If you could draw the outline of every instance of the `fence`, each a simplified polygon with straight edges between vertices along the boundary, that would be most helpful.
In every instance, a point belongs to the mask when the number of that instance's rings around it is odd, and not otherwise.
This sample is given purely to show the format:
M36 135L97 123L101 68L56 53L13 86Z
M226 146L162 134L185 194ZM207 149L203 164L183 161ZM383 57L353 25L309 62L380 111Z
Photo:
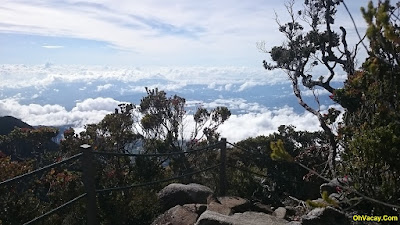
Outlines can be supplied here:
M214 169L219 168L219 194L223 197L226 193L227 186L226 173L226 168L228 165L237 169L242 169L227 164L226 154L227 144L237 147L240 147L228 142L225 138L221 138L221 141L204 147L182 152L163 153L155 154L131 154L110 152L92 151L91 146L86 144L81 146L82 152L66 159L43 167L38 169L15 177L4 181L0 182L0 187L4 185L9 184L45 171L47 170L77 159L82 158L82 179L84 186L85 193L84 193L57 207L23 224L31 224L44 218L56 212L57 211L70 205L85 197L86 197L87 211L87 221L88 225L92 225L99 224L97 217L96 194L99 193L124 190L139 187L147 186L179 179L185 177L197 174ZM177 155L184 155L208 150L214 148L220 148L220 160L219 164L181 175L161 180L154 181L146 183L134 184L127 186L110 188L97 190L95 183L95 172L93 164L93 159L94 155L122 156L141 157L157 157Z

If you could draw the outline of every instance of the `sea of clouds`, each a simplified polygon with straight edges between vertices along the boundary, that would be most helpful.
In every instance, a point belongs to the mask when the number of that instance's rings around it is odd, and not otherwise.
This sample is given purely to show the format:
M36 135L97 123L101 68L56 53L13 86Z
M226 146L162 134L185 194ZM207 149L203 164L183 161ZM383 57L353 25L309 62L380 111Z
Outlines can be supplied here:
M290 84L285 74L280 71L267 71L262 68L233 67L133 67L79 66L68 66L47 64L43 65L21 65L8 64L0 66L0 116L10 115L21 119L31 125L60 126L70 125L79 131L87 124L99 122L106 114L114 112L120 103L132 102L137 105L145 94L145 87L156 88L186 98L189 114L199 107L213 108L219 106L226 106L234 113L229 120L219 128L222 136L233 142L260 135L267 135L276 131L281 124L294 125L299 130L307 130L312 131L321 130L316 117L299 107L295 98L292 93ZM311 101L317 96L321 98L320 110L325 111L333 104L326 91L318 90L314 91L304 90L305 99ZM187 119L186 127L193 127L191 114ZM335 81L342 81L343 77L338 76Z

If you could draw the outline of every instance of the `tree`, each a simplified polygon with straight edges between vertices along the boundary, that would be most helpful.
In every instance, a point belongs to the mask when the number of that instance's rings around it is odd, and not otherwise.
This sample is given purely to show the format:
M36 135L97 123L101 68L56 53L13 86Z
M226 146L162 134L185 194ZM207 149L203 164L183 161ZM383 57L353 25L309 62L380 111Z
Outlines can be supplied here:
M339 133L343 141L345 150L343 156L343 172L350 175L354 179L355 187L362 192L373 198L381 200L385 202L399 205L400 193L398 188L400 184L400 167L399 163L400 157L400 110L399 106L400 100L399 96L400 88L400 47L399 12L400 2L392 6L388 0L380 3L375 7L371 1L366 8L362 8L362 13L367 23L368 27L366 34L369 40L369 48L368 57L363 64L361 69L353 75L349 75L344 87L336 92L335 100L342 105L348 105L344 120L345 125ZM379 205L371 204L364 204L364 209L378 211L387 213L388 207L384 208Z
M56 143L51 140L58 135L58 130L54 128L48 127L40 127L36 129L32 128L17 128L17 127L6 135L0 135L0 151L9 156L14 160L22 160L31 159L35 158L38 164L43 165L45 158L45 154L47 153L56 151L58 147Z
M230 190L231 194L245 197L262 201L267 204L271 204L275 206L282 205L283 201L290 195L299 199L305 199L318 197L319 193L319 186L323 181L317 177L313 176L306 170L302 168L298 168L289 162L278 162L271 159L270 156L272 152L270 143L278 140L282 140L285 147L290 155L298 161L308 166L317 170L321 170L321 167L327 159L326 148L329 148L329 143L325 140L323 132L294 131L296 127L281 125L276 132L267 136L260 136L246 139L235 144L239 147L235 147L229 151L228 163L233 166L254 172L256 174L251 174L245 171L236 170L232 168L230 171Z
M329 156L328 162L331 175L336 177L337 140L330 124L331 120L327 121L327 118L336 119L337 115L337 110L332 110L329 115L323 115L319 107L319 101L317 95L315 98L318 104L318 108L314 108L304 100L301 89L301 85L308 89L313 91L319 88L325 89L334 96L335 88L330 84L337 73L336 71L339 67L349 75L354 74L355 68L354 61L357 48L349 49L346 39L346 28L340 27L341 35L332 29L335 19L336 7L343 2L339 0L305 0L304 5L304 9L295 12L294 5L294 1L290 1L285 5L292 20L282 25L277 18L279 30L286 37L286 41L280 46L275 46L268 52L275 64L263 62L265 69L270 70L277 69L281 69L285 71L292 84L293 91L301 106L309 112L316 116L330 143ZM325 69L325 74L316 74L312 69L317 67L320 69Z
M194 127L187 132L186 124L188 115L185 109L186 100L176 95L168 97L164 91L160 91L156 89L151 90L146 88L147 96L143 98L138 106L132 108L137 109L139 116L133 119L136 121L137 131L141 130L144 143L144 151L155 153L176 152L183 152L198 146L202 142L213 143L219 141L219 134L216 129L227 120L231 114L229 110L225 107L218 107L210 110L199 106L193 116ZM198 159L198 157L189 158L182 154L178 155L167 157L160 162L169 161L170 167L175 174L180 174L186 171L194 170L191 165L196 164L192 161ZM185 136L186 132L191 134L189 136Z
M330 143L329 157L328 161L330 168L331 175L335 176L338 171L340 175L352 178L356 191L369 199L369 203L357 205L368 212L383 212L390 203L392 208L399 208L399 194L398 187L400 183L399 168L400 153L399 128L399 96L400 82L399 71L400 49L399 12L400 2L392 6L389 1L379 2L376 8L371 1L367 8L362 8L362 13L367 24L368 28L365 36L369 39L369 47L365 46L361 37L359 43L352 49L347 45L345 28L340 27L341 35L332 30L332 26L335 21L336 6L342 4L346 6L343 1L331 0L305 0L305 9L295 13L292 2L286 5L292 21L279 26L279 30L286 36L287 41L281 46L273 47L269 52L275 65L264 61L264 68L269 69L284 69L292 82L294 93L302 106L317 117ZM319 108L312 108L302 97L299 79L303 86L312 90L318 87L329 91L333 100L344 108L345 112L341 126L338 130L334 131L329 125L337 119L338 111L334 109L330 110L327 115L322 115ZM360 69L355 69L354 59L359 44L363 44L368 53L368 57ZM330 83L337 73L338 65L347 75L347 79L342 88L333 88ZM320 66L328 71L328 77L321 76L317 77L311 70ZM382 201L370 201L374 199Z

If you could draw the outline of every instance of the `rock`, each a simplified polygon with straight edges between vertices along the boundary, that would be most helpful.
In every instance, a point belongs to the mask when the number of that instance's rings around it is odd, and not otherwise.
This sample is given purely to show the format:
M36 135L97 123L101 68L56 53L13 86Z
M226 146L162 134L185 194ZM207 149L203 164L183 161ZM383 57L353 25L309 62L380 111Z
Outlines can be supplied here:
M248 200L238 197L219 197L218 200L221 204L229 208L234 212L232 213L238 213L248 211L251 209L251 204Z
M207 210L219 213L223 215L232 215L233 213L232 209L228 207L217 202L210 202L207 206Z
M306 215L302 217L302 225L350 225L350 221L349 220L344 213L341 212L331 207L328 207L324 208L316 208L311 211Z
M197 212L190 207L178 205L172 208L171 208L163 214L156 218L151 225L188 225L193 224L197 221L198 216Z
M271 214L274 212L271 207L271 206L263 204L259 202L255 202L257 203L253 203L252 207L252 211L261 212Z
M233 225L233 223L230 217L226 215L220 214L220 213L208 210L201 214L200 216L195 224L196 225Z
M198 184L193 183L188 185L176 183L172 183L161 190L158 194L159 201L162 209L166 210L177 205L192 204L190 203L206 204L209 196L213 195L213 191L209 188L205 186Z
M302 225L302 223L298 221L292 221L286 224L287 225Z
M278 217L276 218L284 219L286 216L286 212L287 212L286 208L282 207L278 207L272 214L272 215Z
M249 201L245 199L238 197L219 197L219 198L212 200L214 201L209 201L207 210L213 211L225 215L231 215L235 213L247 211L251 209L251 205Z
M255 212L247 211L249 212L240 213L236 213L231 217L233 217L235 221L234 225L283 225L288 223L288 221L263 213Z
M216 212L211 211L207 210L200 216L195 225L283 225L289 223L286 220L277 218L273 216L264 213L254 212L249 211L242 213L236 213L231 216L223 215Z

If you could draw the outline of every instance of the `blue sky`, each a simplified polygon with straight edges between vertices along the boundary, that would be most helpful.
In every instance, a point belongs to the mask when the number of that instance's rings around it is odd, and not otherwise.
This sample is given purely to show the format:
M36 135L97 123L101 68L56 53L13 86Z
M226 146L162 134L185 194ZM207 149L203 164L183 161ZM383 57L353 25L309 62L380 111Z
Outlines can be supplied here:
M253 0L249 1L233 0L222 0L218 1L208 0L199 1L177 0L170 1L154 0L142 1L120 0L3 0L0 9L0 64L43 64L47 62L59 64L99 65L164 66L191 66L195 65L208 66L260 66L263 59L267 58L266 54L260 52L256 47L256 42L265 41L269 48L282 42L282 37L277 30L275 19L275 12L283 22L287 16L283 2L279 0ZM359 12L359 7L367 5L367 0L346 1L361 30L365 26ZM357 40L348 16L341 7L338 16L338 23L348 29L350 38Z

